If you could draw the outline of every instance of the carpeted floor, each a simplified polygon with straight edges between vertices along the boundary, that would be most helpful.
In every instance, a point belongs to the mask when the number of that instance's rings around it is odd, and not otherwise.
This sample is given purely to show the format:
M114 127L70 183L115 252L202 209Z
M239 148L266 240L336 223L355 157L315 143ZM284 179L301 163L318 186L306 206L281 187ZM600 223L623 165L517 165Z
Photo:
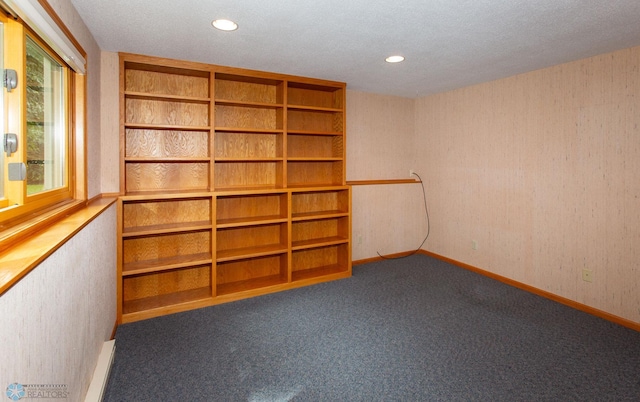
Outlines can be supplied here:
M514 401L640 401L640 333L575 310L424 255L416 255L402 260L388 260L354 267L351 278L119 326L116 336L116 355L104 401Z

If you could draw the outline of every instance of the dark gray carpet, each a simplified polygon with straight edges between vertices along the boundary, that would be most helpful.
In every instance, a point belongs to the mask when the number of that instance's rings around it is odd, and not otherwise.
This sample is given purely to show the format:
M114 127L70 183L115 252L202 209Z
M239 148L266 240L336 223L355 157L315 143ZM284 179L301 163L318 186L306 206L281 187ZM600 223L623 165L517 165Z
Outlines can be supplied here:
M105 401L518 401L640 401L640 333L423 255L416 255L402 260L388 260L354 267L352 278L119 326L116 336L116 353Z

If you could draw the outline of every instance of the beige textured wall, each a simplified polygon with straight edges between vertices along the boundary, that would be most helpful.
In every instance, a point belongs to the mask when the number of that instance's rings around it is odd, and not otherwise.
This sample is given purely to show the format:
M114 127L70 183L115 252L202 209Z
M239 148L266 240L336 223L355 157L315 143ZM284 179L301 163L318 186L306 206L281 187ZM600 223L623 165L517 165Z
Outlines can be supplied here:
M66 384L69 395L67 401L82 401L90 383L102 345L110 337L116 318L115 292L116 274L115 266L116 246L115 239L116 209L114 205L97 218L0 297L0 316L2 320L0 327L0 355L5 356L0 361L0 388L3 392L9 384L16 382L22 384Z
M636 322L640 321L640 178L640 52L640 47L620 51L416 100L416 144L419 166L431 195L432 236L425 249L513 279ZM593 283L582 281L582 269L593 270ZM478 241L478 250L472 250L472 240Z
M102 51L101 56L101 96L100 103L102 112L101 117L101 188L103 193L115 193L119 192L119 79L119 58L118 53Z
M0 361L0 389L4 390L10 383L17 382L24 384L66 384L70 393L66 400L73 401L84 400L103 342L109 339L115 323L116 221L114 205L71 239L0 297L0 316L4 322L0 326L0 355L6 357ZM87 122L88 196L93 197L101 193L101 152L100 73L101 65L99 48L69 0L48 0L51 5L87 53Z
M347 91L347 180L408 179L410 168L420 173L416 166L414 144L414 100L405 98L373 94L355 91ZM385 255L419 248L426 232L426 225L422 191L419 184L377 185L353 186L352 199L353 212L352 231L352 260L358 260L377 257L378 253Z

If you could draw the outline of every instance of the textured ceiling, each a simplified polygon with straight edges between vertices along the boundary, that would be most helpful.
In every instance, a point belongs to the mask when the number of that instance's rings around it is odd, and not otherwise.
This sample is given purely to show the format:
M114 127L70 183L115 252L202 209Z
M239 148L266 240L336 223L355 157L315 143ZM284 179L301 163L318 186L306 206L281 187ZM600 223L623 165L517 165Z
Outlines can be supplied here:
M71 0L103 50L128 52L320 78L347 82L349 89L410 97L417 97L504 77L615 50L640 45L640 0L265 0ZM240 24L236 32L221 32L211 27L211 21L217 18L229 18ZM407 61L397 64L384 63L384 58L392 54L403 54Z

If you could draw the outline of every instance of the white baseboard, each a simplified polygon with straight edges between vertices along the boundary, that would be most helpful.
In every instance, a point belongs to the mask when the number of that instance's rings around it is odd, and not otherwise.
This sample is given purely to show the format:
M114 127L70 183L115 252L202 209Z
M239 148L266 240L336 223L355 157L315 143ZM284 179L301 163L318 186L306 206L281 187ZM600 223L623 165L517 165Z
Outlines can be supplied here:
M85 402L101 402L106 388L115 352L115 339L105 342L103 345L88 391L85 398Z

